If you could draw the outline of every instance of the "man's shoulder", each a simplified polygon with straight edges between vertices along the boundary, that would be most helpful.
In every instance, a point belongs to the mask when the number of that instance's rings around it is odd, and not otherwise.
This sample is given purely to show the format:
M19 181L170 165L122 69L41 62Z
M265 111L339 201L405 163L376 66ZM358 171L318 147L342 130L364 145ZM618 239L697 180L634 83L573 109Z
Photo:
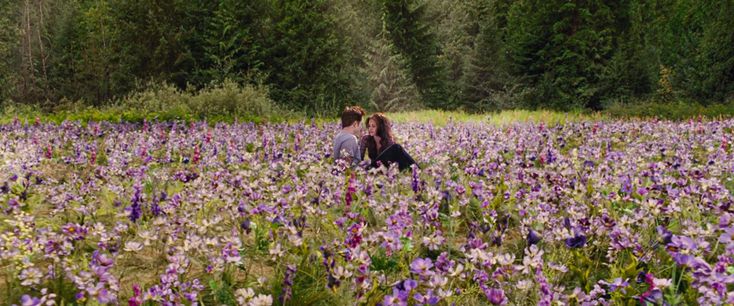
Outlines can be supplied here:
M340 144L341 143L354 141L356 144L357 140L357 139L355 135L348 133L340 132L335 136L334 141L336 144Z

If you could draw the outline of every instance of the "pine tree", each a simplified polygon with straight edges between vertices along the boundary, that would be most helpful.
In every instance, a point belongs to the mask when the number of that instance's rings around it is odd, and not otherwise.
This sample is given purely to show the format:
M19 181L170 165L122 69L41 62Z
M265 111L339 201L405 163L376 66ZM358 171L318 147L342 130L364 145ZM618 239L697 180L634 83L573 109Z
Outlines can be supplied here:
M568 1L562 0L552 1L526 0L514 2L508 15L508 50L510 54L511 67L518 76L524 78L526 86L533 88L533 93L528 96L528 107L546 107L563 110L578 108L600 108L602 85L598 77L613 54L613 31L609 30L614 20L614 16L609 7L601 0L581 1Z
M244 81L244 74L263 68L262 54L264 48L262 40L259 35L264 29L263 25L268 15L263 1L259 0L245 2L233 0L223 0L218 3L218 7L208 24L203 47L206 57L202 64L205 68L199 70L203 80L217 82L221 82L225 79L231 79L237 81Z
M267 69L274 99L292 109L313 113L334 114L346 105L356 103L353 78L358 68L352 64L347 43L337 33L336 21L326 0L273 0L274 20L272 32L268 37L270 47L267 51Z
M384 6L385 12L384 17L390 38L400 53L405 56L413 80L426 106L433 108L444 108L452 105L446 90L446 71L440 66L438 61L439 49L434 36L431 32L425 17L425 6L412 0L384 0Z
M476 36L474 46L470 53L466 74L463 79L463 99L465 107L470 110L481 111L499 110L514 107L510 98L513 83L509 74L504 53L505 48L502 25L505 15L503 3L498 1L477 6L475 8L478 13Z
M18 36L19 31L16 18L17 14L5 13L0 14L0 105L14 94L16 79L16 68L18 64L14 55L18 48L19 37ZM10 0L0 0L0 11L5 12L17 12L18 8L18 1Z
M703 30L698 53L696 55L697 70L702 72L696 80L696 84L692 87L691 96L698 98L703 101L724 102L734 100L734 1L713 1L707 11L709 17Z
M404 70L404 60L400 54L395 52L394 48L387 36L387 32L383 30L373 41L370 47L370 51L367 55L365 72L368 77L369 88L371 89L371 105L376 111L385 112L410 110L419 108L418 99L418 93L415 86Z

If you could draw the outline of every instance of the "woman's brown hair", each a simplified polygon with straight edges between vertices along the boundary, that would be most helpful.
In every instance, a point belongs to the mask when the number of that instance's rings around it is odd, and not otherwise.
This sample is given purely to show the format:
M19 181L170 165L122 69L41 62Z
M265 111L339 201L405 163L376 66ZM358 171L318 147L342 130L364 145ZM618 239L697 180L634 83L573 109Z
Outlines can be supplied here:
M375 113L369 117L366 121L366 126L369 130L369 121L374 120L376 127L376 135L381 138L381 150L383 150L390 145L394 143L394 139L393 134L391 128L391 123L389 119L382 113ZM366 147L368 151L370 158L374 158L381 152L377 152L377 145L373 137L367 137L366 142Z

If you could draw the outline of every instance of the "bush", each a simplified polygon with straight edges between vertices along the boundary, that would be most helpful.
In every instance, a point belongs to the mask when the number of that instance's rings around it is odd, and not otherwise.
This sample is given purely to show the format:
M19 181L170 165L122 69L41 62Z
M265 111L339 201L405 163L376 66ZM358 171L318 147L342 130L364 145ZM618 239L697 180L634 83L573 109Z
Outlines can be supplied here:
M269 92L267 86L260 84L248 84L242 85L230 80L226 80L220 84L216 84L197 91L189 90L183 91L170 84L153 84L143 91L136 92L122 99L118 104L124 109L137 111L148 114L155 114L172 119L202 119L214 117L243 118L269 118L275 116L281 116L285 113L269 98Z

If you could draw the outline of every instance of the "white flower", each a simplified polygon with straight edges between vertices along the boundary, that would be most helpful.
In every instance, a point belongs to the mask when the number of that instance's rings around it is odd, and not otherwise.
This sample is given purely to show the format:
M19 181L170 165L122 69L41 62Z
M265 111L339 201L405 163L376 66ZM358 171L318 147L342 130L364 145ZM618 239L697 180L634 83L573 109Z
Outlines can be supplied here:
M429 237L423 237L422 241L424 245L428 247L430 251L431 250L438 250L440 247L445 241L445 240L440 234L434 233L435 234Z
M125 244L124 250L130 252L135 252L139 251L143 248L143 244L142 244L138 242L130 241Z
M515 258L516 257L512 254L508 254L510 253L506 254L499 255L495 257L496 261L499 265L506 266L510 265L514 262Z
M653 278L653 283L655 287L662 289L670 286L672 283L671 279L665 279Z
M273 249L272 247L269 251L269 253L274 261L283 256L284 255L284 251L282 250L281 245L280 243L277 243Z
M341 280L349 278L352 274L350 271L341 266L339 266L334 269L334 277Z
M297 247L302 245L303 243L303 241L301 237L300 237L296 234L292 234L288 235L289 242L290 242L295 246Z
M449 289L444 290L446 289L439 288L437 294L439 297L443 298L447 298L453 295L453 290Z
M517 283L515 287L518 289L522 290L526 290L530 289L533 285L532 281L528 280L522 280L518 282Z
M273 299L271 295L267 295L259 294L259 295L251 300L249 304L251 306L268 306L272 305L273 301Z
M237 298L239 305L244 305L253 298L255 293L254 293L253 289L249 288L241 288L236 290L235 294Z
M143 231L139 233L138 236L144 239L143 245L144 244L145 246L149 246L151 241L156 239L155 235L154 235L149 231Z
M458 264L453 270L452 272L451 270L450 276L453 277L457 276L459 274L464 271L464 266L462 264Z
M438 275L439 274L434 274L431 278L428 283L428 286L432 288L440 287L444 287L448 282L448 278Z
M565 265L561 264L556 264L552 262L548 262L548 266L553 269L560 272L564 273L568 271L567 267Z
M21 285L24 286L28 286L40 284L40 281L42 277L42 273L39 269L34 267L30 267L21 271L19 278L22 280Z

